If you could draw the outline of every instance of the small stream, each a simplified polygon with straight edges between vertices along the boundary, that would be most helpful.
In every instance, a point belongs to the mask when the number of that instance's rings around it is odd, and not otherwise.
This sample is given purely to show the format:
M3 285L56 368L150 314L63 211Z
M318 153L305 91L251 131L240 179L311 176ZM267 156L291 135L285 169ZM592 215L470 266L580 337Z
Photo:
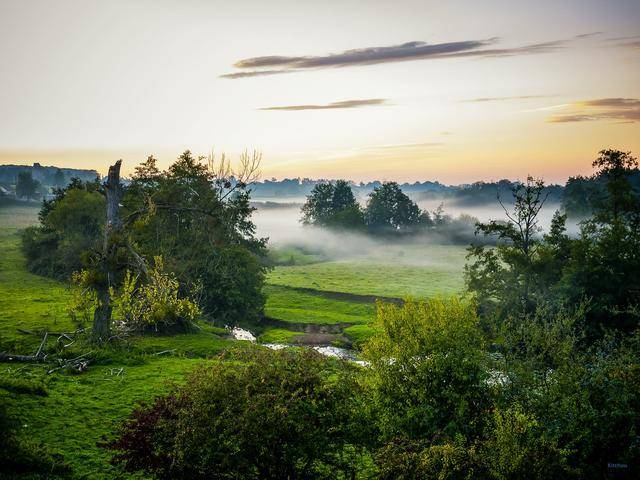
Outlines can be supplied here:
M369 362L357 359L354 351L347 349L328 345L326 346L308 346L303 348L312 348L324 356L338 358L355 363L362 366L370 366ZM256 337L248 330L237 327L230 328L226 327L230 329L230 334L234 339L244 341L249 341L253 343L257 343ZM279 350L294 347L299 347L301 346L278 343L266 343L261 345L273 350Z

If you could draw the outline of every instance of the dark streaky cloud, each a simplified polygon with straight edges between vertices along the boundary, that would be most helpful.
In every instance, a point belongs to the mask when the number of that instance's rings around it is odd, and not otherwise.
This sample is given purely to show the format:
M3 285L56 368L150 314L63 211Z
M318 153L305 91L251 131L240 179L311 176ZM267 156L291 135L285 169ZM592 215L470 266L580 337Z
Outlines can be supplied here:
M293 56L273 55L248 58L237 61L233 66L239 69L252 69L247 71L221 75L221 77L234 79L239 78L274 74L311 69L347 67L418 60L446 58L469 57L487 58L546 53L551 52L564 48L570 40L561 40L532 44L510 48L488 48L498 42L498 37L481 40L470 40L433 44L418 41L414 41L392 46L374 47L348 50L338 53L316 56Z
M258 71L237 72L220 75L220 78L236 79L241 78L260 76L266 76L287 73L295 71L293 70L262 70Z
M320 105L314 104L300 105L280 106L262 107L257 110L274 111L290 111L313 110L338 109L344 109L357 108L369 106L377 106L386 104L387 100L385 99L363 99L359 100L349 100L329 103Z
M570 113L555 115L549 118L547 122L554 123L566 123L605 120L617 120L626 123L631 123L640 122L640 99L628 98L605 98L601 99L587 100L573 103L571 106L575 111Z
M490 40L453 42L438 44L428 44L416 41L387 47L375 47L349 50L339 53L322 56L266 56L250 58L238 61L233 66L237 68L255 68L274 67L303 69L325 67L337 67L357 65L366 65L420 59L450 54L477 49L493 43L495 39Z
M627 36L617 37L606 39L606 41L613 44L614 46L634 50L640 52L640 35L633 35Z

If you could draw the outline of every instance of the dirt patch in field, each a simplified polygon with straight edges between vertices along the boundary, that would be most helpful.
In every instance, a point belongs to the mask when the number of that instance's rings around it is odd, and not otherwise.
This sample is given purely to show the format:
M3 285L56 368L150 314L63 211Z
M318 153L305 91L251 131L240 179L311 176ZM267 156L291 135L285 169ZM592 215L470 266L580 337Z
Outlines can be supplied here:
M299 322L290 322L275 318L266 316L263 316L261 322L265 325L286 329L299 332L314 334L337 334L342 332L344 328L348 328L356 324L347 322L328 324L319 324Z
M296 287L288 286L285 288L309 294L323 297L335 300L339 300L363 303L374 303L378 300L383 302L392 303L397 305L401 305L404 303L403 299L395 297L390 297L371 295L365 295L334 291L322 290L306 287Z
M307 333L291 338L291 343L295 345L317 346L332 345L338 343L347 347L352 343L345 336L337 334L323 333Z

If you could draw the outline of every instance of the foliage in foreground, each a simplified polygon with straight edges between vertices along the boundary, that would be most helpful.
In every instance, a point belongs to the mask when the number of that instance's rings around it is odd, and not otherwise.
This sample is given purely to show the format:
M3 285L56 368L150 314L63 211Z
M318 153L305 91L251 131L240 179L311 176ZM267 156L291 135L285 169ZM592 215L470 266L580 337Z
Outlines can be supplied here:
M638 332L631 337L611 338L589 347L584 347L580 314L539 311L531 316L515 319L504 326L500 341L489 350L483 343L483 338L473 306L455 300L448 302L409 303L403 307L385 306L378 313L379 332L365 349L374 364L370 371L374 417L380 419L380 445L373 455L380 478L485 478L489 479L538 478L600 478L606 473L608 464L623 464L634 472L640 460L637 432L640 428L640 345Z
M118 438L107 446L116 451L115 460L122 463L128 471L143 471L158 478L191 479L220 478L271 479L294 478L335 478L339 474L348 475L355 468L358 451L354 440L362 427L354 417L360 411L356 404L358 387L348 370L337 369L314 351L259 351L226 354L227 362L216 361L198 369L188 377L186 385L169 395L137 408L129 421L122 425Z
M610 337L589 347L583 340L581 313L540 310L529 316L509 320L502 325L498 341L488 345L473 304L456 299L421 302L408 301L402 306L379 304L374 334L364 350L371 367L361 368L327 360L309 351L255 351L244 354L226 354L225 359L203 367L188 378L186 385L137 409L108 447L115 450L115 460L131 471L142 471L157 478L355 478L401 479L505 479L602 478L611 464L625 465L632 474L640 461L637 433L640 429L640 336Z

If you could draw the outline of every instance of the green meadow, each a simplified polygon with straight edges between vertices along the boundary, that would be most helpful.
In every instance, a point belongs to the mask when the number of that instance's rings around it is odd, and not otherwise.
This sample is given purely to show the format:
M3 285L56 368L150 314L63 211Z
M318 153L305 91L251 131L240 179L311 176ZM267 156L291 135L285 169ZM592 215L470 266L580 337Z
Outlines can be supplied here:
M18 419L22 436L42 445L69 465L74 478L116 478L125 474L108 463L109 454L98 445L138 402L151 400L181 380L186 372L232 345L250 348L248 343L231 340L224 329L200 321L197 333L163 336L128 337L99 352L89 352L90 365L87 371L80 374L62 371L47 374L48 365L0 363L0 395L5 396L12 416ZM422 297L452 294L461 290L465 248L433 245L412 245L351 259L329 260L293 249L271 252L273 257L290 264L277 266L270 272L266 287L267 299L265 314L268 319L263 325L241 325L254 332L261 343L288 343L303 335L307 328L337 326L339 334L357 348L372 334L376 297ZM7 207L0 210L0 351L25 354L35 354L44 332L68 332L77 329L66 311L71 294L68 285L28 273L20 247L20 229L36 223L38 209L34 207ZM86 347L74 345L68 348L68 356L86 353ZM55 335L51 335L46 348L55 349Z

